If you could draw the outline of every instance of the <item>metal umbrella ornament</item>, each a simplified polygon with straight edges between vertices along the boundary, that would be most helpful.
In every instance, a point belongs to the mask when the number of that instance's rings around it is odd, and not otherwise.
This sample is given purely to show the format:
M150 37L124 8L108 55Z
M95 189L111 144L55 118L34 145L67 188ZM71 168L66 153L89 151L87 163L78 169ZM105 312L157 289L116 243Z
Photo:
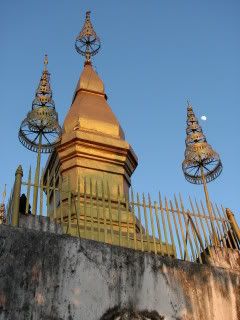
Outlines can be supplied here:
M184 174L187 181L194 184L203 184L206 201L207 208L209 213L213 235L213 240L214 244L218 244L217 236L213 222L213 214L211 204L207 187L207 183L212 181L220 175L222 171L222 164L218 153L213 150L211 146L207 142L206 138L201 128L190 104L188 104L187 111L187 125L186 132L187 136L185 142L186 146L185 153L185 158L182 164L182 169Z
M92 25L90 18L90 11L86 12L86 19L83 27L81 31L77 37L75 43L75 48L78 53L86 57L86 62L90 62L91 58L91 56L93 56L97 54L101 46L101 44L100 40L95 31Z
M40 173L41 153L51 153L56 147L60 141L61 131L58 121L58 115L55 109L55 105L52 96L52 91L50 85L50 74L47 69L48 59L47 55L45 55L44 62L44 68L32 105L32 110L28 114L21 124L19 131L19 140L26 148L37 153L37 162L34 183L33 208L32 209L33 214L36 214L37 207L38 191L39 177Z

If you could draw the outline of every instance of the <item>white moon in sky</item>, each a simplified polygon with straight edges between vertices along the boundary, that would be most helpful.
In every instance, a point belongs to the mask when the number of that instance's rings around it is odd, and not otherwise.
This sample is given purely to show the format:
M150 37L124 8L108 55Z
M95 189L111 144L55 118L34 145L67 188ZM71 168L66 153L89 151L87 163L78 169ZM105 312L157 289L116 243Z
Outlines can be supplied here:
M208 118L204 115L202 115L201 118L201 120L206 121L207 119Z

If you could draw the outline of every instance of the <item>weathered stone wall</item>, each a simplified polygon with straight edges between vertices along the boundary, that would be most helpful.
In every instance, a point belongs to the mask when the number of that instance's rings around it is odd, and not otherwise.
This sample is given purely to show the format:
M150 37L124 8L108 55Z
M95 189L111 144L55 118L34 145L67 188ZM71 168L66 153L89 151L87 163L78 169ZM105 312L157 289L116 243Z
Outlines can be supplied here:
M0 226L0 320L41 320L101 320L119 319L120 312L125 312L125 319L174 319L235 320L240 319L240 274L236 271L185 262L107 245L91 241L61 235L5 226Z

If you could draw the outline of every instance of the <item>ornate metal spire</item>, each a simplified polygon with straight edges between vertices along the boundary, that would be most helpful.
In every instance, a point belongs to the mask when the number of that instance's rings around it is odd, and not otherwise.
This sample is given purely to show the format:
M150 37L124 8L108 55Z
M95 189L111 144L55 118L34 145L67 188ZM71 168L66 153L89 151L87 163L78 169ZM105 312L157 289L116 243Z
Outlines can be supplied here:
M92 25L90 18L90 11L86 12L86 19L83 27L81 31L77 37L75 43L75 47L77 52L82 55L85 56L87 62L90 62L91 58L91 56L93 56L97 54L101 46L101 44L100 40L95 31Z
M186 147L185 154L185 158L182 164L182 167L186 180L192 183L198 184L202 184L203 180L202 175L204 175L207 183L217 178L220 174L222 170L222 164L218 153L213 150L211 146L207 142L206 138L202 131L202 129L198 122L197 118L196 118L191 105L188 105L187 112L187 126L186 130L187 136L185 141Z
M39 175L40 171L41 153L51 153L60 141L61 129L58 122L58 117L52 97L52 93L50 85L50 75L47 69L48 60L47 55L45 55L44 62L44 68L32 105L32 110L28 113L26 118L23 121L20 127L19 134L19 140L24 146L30 150L38 153L36 170L35 174L33 204L33 214L36 214L38 193Z
M40 147L42 153L49 153L53 151L57 144L61 133L61 129L58 123L58 115L55 110L55 106L54 102L52 98L52 91L50 85L50 74L47 69L48 60L47 55L45 55L44 62L44 69L38 86L36 92L35 97L32 103L32 109L22 123L19 132L19 139L22 144L31 151L38 152ZM39 139L41 135L41 144L39 144Z
M50 74L47 69L48 60L48 56L46 55L45 54L44 61L44 68L38 87L36 91L35 99L33 101L32 105L32 109L36 109L37 108L46 106L46 107L54 109L55 105L53 100L52 97L52 92L50 84Z
M207 142L205 135L204 135L196 117L190 104L188 104L187 113L187 126L186 130L187 136L185 142L186 146L185 153L185 158L182 164L183 172L187 181L196 184L203 184L206 201L208 212L210 217L213 217L212 207L211 204L207 188L207 183L217 178L220 174L222 170L222 164L219 155L212 148ZM219 240L215 228L214 223L214 219L210 219L210 222L212 230L212 243L215 245L219 245Z

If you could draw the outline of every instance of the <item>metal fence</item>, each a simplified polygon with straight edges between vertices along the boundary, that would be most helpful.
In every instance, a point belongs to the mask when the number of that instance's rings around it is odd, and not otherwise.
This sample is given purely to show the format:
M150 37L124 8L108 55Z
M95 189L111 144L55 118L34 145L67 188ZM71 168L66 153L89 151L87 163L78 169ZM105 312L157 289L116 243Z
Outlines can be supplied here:
M45 185L43 178L37 186L32 183L31 170L29 172L27 181L22 181L22 170L19 166L16 172L15 184L7 208L7 220L10 225L18 226L20 215L36 215L48 218L61 226L62 232L74 236L103 242L142 251L146 251L169 256L184 260L204 263L207 256L211 257L215 247L222 248L240 249L240 241L239 230L232 215L227 210L228 216L224 207L212 203L212 214L208 213L202 201L193 200L189 197L188 209L184 206L181 195L175 196L170 200L160 194L157 201L153 201L150 195L135 193L132 189L129 196L119 194L114 198L111 194L108 186L98 182L79 177L77 190L73 191L70 185L70 180L62 181L61 177L51 177L47 176ZM38 193L38 206L36 212L31 213L31 206L35 189Z

